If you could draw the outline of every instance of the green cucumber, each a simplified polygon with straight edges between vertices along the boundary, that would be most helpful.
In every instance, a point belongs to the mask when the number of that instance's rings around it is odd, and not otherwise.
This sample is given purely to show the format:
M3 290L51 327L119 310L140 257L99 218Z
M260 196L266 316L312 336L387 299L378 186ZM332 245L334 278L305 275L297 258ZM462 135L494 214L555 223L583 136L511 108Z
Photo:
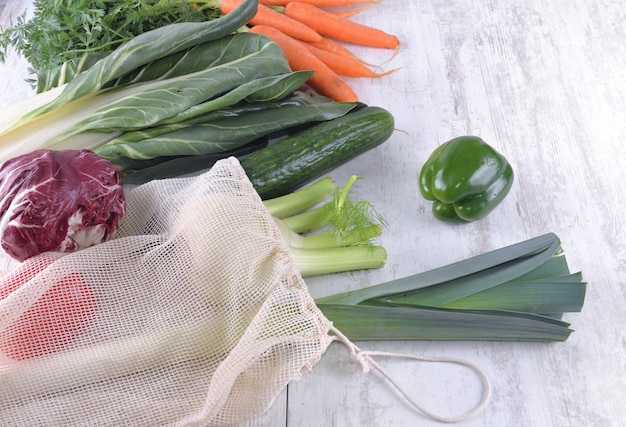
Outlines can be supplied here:
M267 199L284 195L296 190L363 153L382 144L390 137L394 129L394 119L390 112L382 108L373 106L364 106L341 117L320 123L273 143L266 147L239 158L241 165L261 198Z

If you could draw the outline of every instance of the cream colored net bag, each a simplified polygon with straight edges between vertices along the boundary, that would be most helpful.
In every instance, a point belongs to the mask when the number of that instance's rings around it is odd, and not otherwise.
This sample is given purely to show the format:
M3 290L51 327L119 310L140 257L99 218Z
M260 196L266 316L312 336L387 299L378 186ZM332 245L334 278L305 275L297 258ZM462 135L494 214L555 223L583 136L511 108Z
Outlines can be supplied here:
M0 362L0 420L1 425L31 426L78 425L213 425L235 423L264 413L287 383L298 378L316 363L332 340L328 333L330 324L316 307L272 219L235 159L221 161L209 172L197 177L155 181L135 189L127 194L127 213L116 239L57 259L9 297L0 301L0 336L11 333L12 325L24 310L56 283L78 280L89 285L89 298L80 297L83 321L72 336L64 336L60 351L15 362L5 356Z
M228 425L263 415L286 385L311 370L333 340L342 341L365 373L372 367L385 376L412 405L434 419L451 422L469 418L484 408L490 396L490 383L479 368L463 360L423 358L407 354L362 351L334 328L316 307L276 225L236 159L220 160L210 171L196 177L152 181L127 193L127 213L115 239L71 254L43 254L30 259L4 277L3 284L20 283L16 289L0 289L0 426L201 426ZM478 372L485 393L478 407L459 417L445 418L424 409L385 372L371 356L392 357L462 364Z

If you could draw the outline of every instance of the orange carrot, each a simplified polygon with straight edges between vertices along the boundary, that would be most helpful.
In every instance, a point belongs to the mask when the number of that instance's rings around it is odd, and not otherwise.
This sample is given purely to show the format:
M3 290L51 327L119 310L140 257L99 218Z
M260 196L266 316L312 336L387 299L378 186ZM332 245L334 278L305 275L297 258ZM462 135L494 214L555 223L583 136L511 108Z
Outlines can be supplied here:
M265 25L273 27L290 36L297 39L307 41L318 41L322 38L317 32L306 25L266 6L259 4L256 15L249 21L248 25ZM224 14L230 13L240 5L243 0L221 0L220 5L221 12Z
M311 5L295 1L287 4L284 11L285 15L299 21L313 29L323 36L329 37L342 41L372 47L388 48L393 49L398 47L400 43L398 38L381 30L361 24L336 16L331 13Z
M379 78L390 74L397 70L392 70L385 72L377 73L372 70L361 61L356 61L334 53L318 48L307 43L303 43L309 50L332 70L338 74L343 76L356 78L360 77Z
M320 41L316 42L305 42L317 48L322 49L347 58L357 61L363 62L362 60L352 53L349 49L330 38L322 37Z
M306 48L303 43L286 35L275 28L262 25L257 25L248 30L251 32L262 34L268 37L280 46L285 53L290 66L294 71L309 70L314 71L308 82L321 94L339 102L344 101L353 102L358 101L358 97L349 85L338 75Z
M318 7L334 7L347 6L361 4L375 4L380 2L383 0L298 0L301 2L310 4L314 5ZM294 0L259 0L259 3L268 6L285 6Z

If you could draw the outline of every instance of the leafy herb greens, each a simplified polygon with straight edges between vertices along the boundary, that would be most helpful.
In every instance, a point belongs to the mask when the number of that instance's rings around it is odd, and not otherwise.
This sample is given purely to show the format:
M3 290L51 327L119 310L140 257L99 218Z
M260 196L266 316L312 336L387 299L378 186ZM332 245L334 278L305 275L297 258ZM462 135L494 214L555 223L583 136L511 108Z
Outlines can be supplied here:
M47 74L66 64L76 74L88 56L95 55L96 59L137 35L172 23L189 22L202 22L220 17L219 0L201 0L197 1L177 0L135 0L131 1L119 0L35 0L33 17L28 20L26 12L19 16L11 27L4 29L0 32L0 60L4 60L7 51L11 46L31 64L31 72L37 75L37 79L48 80ZM40 93L52 86L46 82L37 82Z

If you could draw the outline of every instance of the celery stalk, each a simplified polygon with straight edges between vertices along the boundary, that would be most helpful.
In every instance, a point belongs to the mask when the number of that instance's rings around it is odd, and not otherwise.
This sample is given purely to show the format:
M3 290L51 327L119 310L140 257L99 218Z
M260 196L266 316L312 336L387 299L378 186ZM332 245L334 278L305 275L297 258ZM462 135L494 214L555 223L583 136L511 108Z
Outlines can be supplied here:
M308 276L326 274L366 269L380 268L384 266L387 256L386 250L381 246L349 246L342 247L315 249L304 249L291 247L290 250L299 271L302 276Z
M331 177L325 177L293 193L267 200L263 202L270 214L276 218L282 219L289 216L302 213L308 209L327 199L336 188Z
M308 276L383 267L387 258L387 251L382 247L371 244L372 239L381 235L384 222L368 202L353 202L349 197L349 190L359 178L353 175L344 187L337 188L331 178L327 177L287 195L264 201L265 206L273 217L291 253L302 276ZM333 200L326 201L331 195Z

